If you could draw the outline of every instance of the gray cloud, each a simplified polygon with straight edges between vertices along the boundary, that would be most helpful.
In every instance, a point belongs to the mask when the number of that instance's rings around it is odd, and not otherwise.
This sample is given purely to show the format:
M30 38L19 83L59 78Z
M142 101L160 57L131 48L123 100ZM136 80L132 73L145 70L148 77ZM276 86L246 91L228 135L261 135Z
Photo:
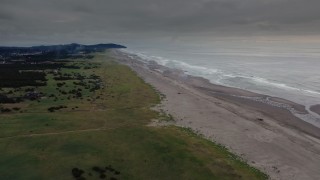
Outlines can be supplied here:
M71 41L75 39L86 42L93 42L108 39L113 40L117 37L121 41L126 41L126 39L138 38L178 36L186 34L193 36L201 34L230 35L250 35L261 34L265 35L284 34L318 34L320 27L320 0L314 0L222 0L110 0L14 0L0 0L0 41L5 44L20 42L32 43L47 42L58 42Z

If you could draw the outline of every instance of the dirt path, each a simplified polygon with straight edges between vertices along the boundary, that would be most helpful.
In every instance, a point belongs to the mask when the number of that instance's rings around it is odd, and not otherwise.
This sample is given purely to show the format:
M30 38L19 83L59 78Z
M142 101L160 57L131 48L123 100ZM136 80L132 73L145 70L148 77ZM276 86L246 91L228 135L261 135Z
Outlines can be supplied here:
M43 133L26 134L24 135L18 135L5 137L1 137L0 140L7 139L19 138L26 137L32 137L43 136L58 135L65 134L80 133L87 132L98 131L107 130L104 128L95 128L97 129L92 129L76 130L60 132Z

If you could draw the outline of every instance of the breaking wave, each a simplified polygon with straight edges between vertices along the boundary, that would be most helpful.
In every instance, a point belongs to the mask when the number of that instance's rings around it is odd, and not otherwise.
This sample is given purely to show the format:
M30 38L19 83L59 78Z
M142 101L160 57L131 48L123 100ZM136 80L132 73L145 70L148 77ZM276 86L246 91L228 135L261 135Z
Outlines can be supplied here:
M156 62L161 65L164 66L177 69L182 70L187 74L195 76L199 76L207 79L214 83L222 85L230 86L234 87L241 88L241 87L231 83L233 79L237 79L236 80L240 78L243 82L253 83L259 85L269 86L281 89L303 93L307 94L320 95L320 92L312 90L295 87L288 85L284 83L277 82L260 77L252 76L247 76L242 74L238 74L222 71L224 70L194 65L188 64L188 63L176 60L170 59L165 58L157 56L153 56L138 52L135 52L127 50L121 50L126 53L137 56L142 60L146 62L150 62L152 61ZM224 83L227 79L229 83Z

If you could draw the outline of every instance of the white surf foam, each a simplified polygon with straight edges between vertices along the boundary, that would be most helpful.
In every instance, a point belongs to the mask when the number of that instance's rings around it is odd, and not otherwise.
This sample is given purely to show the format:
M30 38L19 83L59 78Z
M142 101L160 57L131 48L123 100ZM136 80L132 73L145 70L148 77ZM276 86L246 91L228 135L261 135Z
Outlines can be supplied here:
M222 71L222 70L211 68L200 66L188 64L188 63L176 60L163 58L164 57L154 56L148 55L144 53L131 51L127 50L122 50L122 51L130 54L134 54L145 61L154 61L163 66L179 69L190 75L199 76L203 77L209 80L214 83L240 88L242 87L234 86L231 84L223 84L223 80L230 78L242 78L248 80L246 81L251 81L258 85L262 85L275 87L281 89L299 92L302 93L316 95L320 97L320 92L312 90L302 88L294 87L284 83L277 82L260 77L252 76L248 76L241 74L234 74ZM212 75L216 75L213 78Z

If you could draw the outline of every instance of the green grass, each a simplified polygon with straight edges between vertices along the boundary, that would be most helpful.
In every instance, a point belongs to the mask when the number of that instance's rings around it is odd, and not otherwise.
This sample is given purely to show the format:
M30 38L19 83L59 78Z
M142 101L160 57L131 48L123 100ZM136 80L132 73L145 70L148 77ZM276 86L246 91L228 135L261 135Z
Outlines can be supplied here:
M101 77L106 87L93 93L88 92L85 94L94 100L97 95L101 97L93 101L81 100L59 100L55 102L48 99L40 102L27 102L27 113L2 114L0 122L0 179L73 179L71 169L75 167L84 170L86 179L101 179L91 170L93 166L104 167L110 165L122 173L120 175L106 174L108 178L113 177L120 179L163 179L167 180L176 179L267 179L266 175L249 166L223 147L200 137L188 129L171 126L167 127L152 127L146 126L152 119L161 118L161 114L149 108L160 102L160 97L151 86L145 83L131 70L127 67L116 63L105 55L96 55L92 62L100 64L99 68L74 70L89 74L95 73ZM79 106L78 110L65 109L51 114L45 110L53 105L65 104L69 107ZM42 91L56 93L55 88L56 83L51 77L47 87L42 87ZM77 62L84 67L83 61ZM88 176L90 171L93 176Z

